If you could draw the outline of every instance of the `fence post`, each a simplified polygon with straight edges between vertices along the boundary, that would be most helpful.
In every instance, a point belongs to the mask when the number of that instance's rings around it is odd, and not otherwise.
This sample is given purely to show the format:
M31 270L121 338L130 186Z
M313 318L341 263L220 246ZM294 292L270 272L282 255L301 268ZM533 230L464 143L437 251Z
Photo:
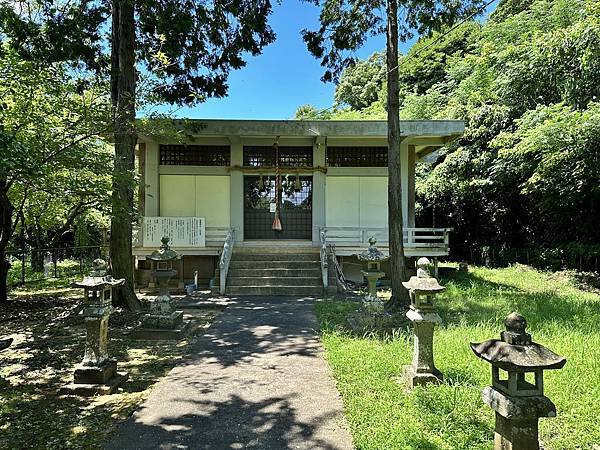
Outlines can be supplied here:
M57 273L57 255L56 250L58 249L52 249L52 257L54 278L58 278Z
M24 216L22 213L21 218L21 228L20 232L21 242L21 285L24 286L25 284L25 272L26 256L25 231Z
M25 246L23 243L22 247L21 258L21 285L24 286L25 284L25 277L26 269L25 271L26 259Z

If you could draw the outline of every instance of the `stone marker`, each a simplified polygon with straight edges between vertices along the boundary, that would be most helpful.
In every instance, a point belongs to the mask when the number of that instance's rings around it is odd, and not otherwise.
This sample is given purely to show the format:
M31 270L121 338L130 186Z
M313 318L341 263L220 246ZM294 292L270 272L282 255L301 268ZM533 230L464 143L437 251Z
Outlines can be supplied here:
M368 289L363 302L364 306L370 309L383 310L384 304L377 296L377 281L386 275L380 269L381 262L386 261L389 257L382 253L375 245L377 241L375 237L371 237L369 240L369 246L367 250L357 255L357 257L360 261L367 262L367 270L362 270L361 273L367 278L368 284Z
M84 358L74 371L74 382L61 388L59 392L63 394L74 394L84 396L91 396L99 394L110 394L115 392L120 384L128 377L126 373L117 373L117 360L109 358L107 347L108 337L108 321L112 308L111 303L112 289L123 284L125 279L114 279L107 273L105 260L97 259L93 263L94 270L80 282L72 283L73 287L83 288L85 293L83 314L85 318L86 332L86 341Z
M0 339L0 351L7 349L12 343L13 342L13 338L3 338L5 339Z
M169 292L169 282L171 278L175 276L177 272L173 267L173 262L182 257L169 247L169 238L165 236L161 240L162 243L160 249L155 251L150 255L146 257L157 265L152 275L157 281L159 291L157 297L150 301L150 308L149 312L142 315L140 327L133 332L134 339L178 339L185 335L189 328L190 323L183 320L183 311L175 311L172 305L172 298Z
M565 365L566 359L556 354L542 345L532 342L531 335L525 332L527 323L524 317L514 312L505 319L506 331L501 333L501 339L492 339L479 344L471 343L471 347L476 355L492 365L492 385L485 388L482 392L483 401L495 411L495 431L494 450L536 450L540 448L538 438L538 418L543 417L556 417L556 408L550 399L543 395L543 371L547 369L560 369ZM533 373L532 380L527 380L526 373ZM500 377L500 370L507 373L507 377Z
M434 366L433 343L434 328L436 324L441 323L441 317L436 313L434 302L434 295L444 291L445 287L439 285L438 280L430 276L427 269L431 262L426 258L420 258L417 262L417 276L411 277L409 281L401 283L409 290L411 302L409 310L406 314L413 324L414 342L413 360L411 366L405 366L404 374L409 389L429 383L439 383L444 375Z

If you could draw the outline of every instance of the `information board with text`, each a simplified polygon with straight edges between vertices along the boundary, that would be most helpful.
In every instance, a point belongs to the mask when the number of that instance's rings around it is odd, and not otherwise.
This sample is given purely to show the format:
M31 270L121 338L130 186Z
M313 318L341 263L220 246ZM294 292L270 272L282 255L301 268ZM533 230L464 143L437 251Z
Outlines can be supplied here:
M144 217L143 242L143 247L157 247L161 245L161 240L164 235L170 238L169 246L173 247L205 247L205 217Z

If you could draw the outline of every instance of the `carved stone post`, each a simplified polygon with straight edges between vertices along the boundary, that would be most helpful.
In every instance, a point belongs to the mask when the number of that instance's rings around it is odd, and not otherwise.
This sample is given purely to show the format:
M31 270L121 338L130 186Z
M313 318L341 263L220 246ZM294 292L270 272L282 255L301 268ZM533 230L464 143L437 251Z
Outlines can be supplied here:
M482 392L482 398L495 412L495 431L494 450L539 450L538 431L538 421L540 417L556 417L556 407L543 393L543 371L549 369L560 369L565 365L566 360L545 347L532 341L531 335L525 332L527 323L524 317L513 312L505 320L506 331L502 332L500 340L492 339L479 344L472 343L471 347L476 355L492 365L492 386L486 387ZM527 379L528 372L532 374L531 378ZM507 374L501 378L501 371Z
M437 314L434 304L434 296L438 293L442 292L446 289L438 284L436 279L429 276L427 269L430 261L426 258L420 258L417 262L417 276L412 278L407 282L402 283L410 292L411 303L410 308L406 315L411 321L413 325L414 341L414 348L412 365L405 367L405 377L408 387L411 389L418 385L423 385L429 383L436 383L442 380L443 375L435 366L434 362L433 343L434 329L435 325L441 323L441 317Z
M371 237L369 240L369 246L367 250L357 255L359 260L367 263L367 270L362 270L361 273L367 278L368 286L367 294L365 296L363 303L368 309L383 310L384 306L383 301L380 300L377 295L377 281L386 275L380 270L381 262L386 261L390 257L383 254L376 246L377 241L375 237Z
M123 373L117 373L117 360L109 358L107 346L108 342L108 322L112 308L111 303L112 289L123 284L125 279L114 280L106 271L106 263L98 258L94 263L94 269L90 276L84 277L83 281L73 283L73 287L83 288L85 295L85 306L83 313L85 318L86 334L85 352L82 362L76 368L74 372L74 382L61 388L60 392L66 394L73 394L85 396L91 396L99 394L109 394L115 392L118 387L128 376Z
M133 337L137 339L151 339L155 340L164 339L178 339L185 335L189 328L190 323L183 320L183 312L174 310L172 303L172 298L169 292L169 281L178 273L173 267L173 262L181 258L179 255L169 247L169 237L163 237L160 249L155 251L150 255L147 258L156 264L156 269L152 274L157 282L159 291L157 297L150 301L150 308L149 312L142 315L141 322L141 326L134 331Z

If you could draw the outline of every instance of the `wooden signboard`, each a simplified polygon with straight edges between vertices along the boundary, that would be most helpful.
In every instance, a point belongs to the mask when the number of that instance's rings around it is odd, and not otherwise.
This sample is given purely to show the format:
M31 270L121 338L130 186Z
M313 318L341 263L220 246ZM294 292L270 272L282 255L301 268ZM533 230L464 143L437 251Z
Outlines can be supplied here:
M170 239L170 246L175 248L180 247L205 247L205 217L144 217L143 238L143 247L160 247L162 236L168 236Z

